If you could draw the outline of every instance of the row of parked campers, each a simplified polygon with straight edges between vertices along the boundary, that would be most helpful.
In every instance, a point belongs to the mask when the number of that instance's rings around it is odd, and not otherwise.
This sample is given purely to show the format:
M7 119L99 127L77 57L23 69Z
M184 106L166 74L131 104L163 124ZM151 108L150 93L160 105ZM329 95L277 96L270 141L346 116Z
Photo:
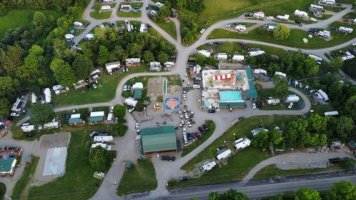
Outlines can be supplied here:
M46 123L42 125L38 125L37 128L37 130L50 129L60 128L61 124L60 121L53 120L52 122ZM29 124L31 123L23 123L20 128L21 128L23 132L31 132L36 130L36 126L34 125Z
M91 149L93 149L99 147L100 147L109 151L113 149L112 148L109 144L113 142L114 139L112 135L111 137L108 133L100 131L92 131L94 132L90 133L90 137L92 138L94 143L91 145Z

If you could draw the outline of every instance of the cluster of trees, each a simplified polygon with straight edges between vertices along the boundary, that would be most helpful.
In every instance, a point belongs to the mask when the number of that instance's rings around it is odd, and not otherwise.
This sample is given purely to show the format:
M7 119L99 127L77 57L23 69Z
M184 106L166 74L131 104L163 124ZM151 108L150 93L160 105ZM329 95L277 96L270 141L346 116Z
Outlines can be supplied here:
M290 34L290 28L286 26L279 24L279 26L278 24L274 30L273 29L273 34L274 38L276 38L278 40L284 40L288 38Z
M84 7L88 4L89 0L50 0L52 1L44 0L6 0L0 2L0 15L5 15L9 10L19 8L33 9L40 10L47 9L66 10L68 7L73 6L77 6Z
M218 61L215 57L211 56L212 57L207 57L198 53L194 56L195 58L196 64L203 66L207 65L209 66L213 66L217 67L218 63Z
M316 61L299 52L286 52L283 56L277 59L272 56L268 54L264 54L256 57L250 57L247 59L247 63L256 67L266 69L270 74L274 74L275 71L281 71L290 75L296 78L304 78L316 75L319 71L319 66Z
M309 188L301 188L295 192L291 192L283 194L278 194L274 196L263 198L263 200L352 200L356 199L356 187L353 183L346 181L342 181L340 182L334 183L333 187L325 193L320 193L316 190ZM215 192L210 193L208 199L211 200L248 200L248 197L242 193L232 189L231 189L223 193L219 193Z
M113 114L117 119L117 124L114 125L113 130L116 134L118 136L124 136L128 128L125 124L126 122L125 116L126 114L126 106L118 104L119 105L115 105L113 110Z
M53 110L53 106L48 104L43 104L37 103L32 106L30 111L31 121L34 125L38 125L50 122L51 121L52 121L55 116L55 114Z
M354 66L356 66L356 59L353 59L345 61L342 67L344 72L348 75L354 79L356 79L356 70L354 70Z
M94 170L101 172L106 171L110 168L111 163L114 157L114 155L109 151L100 147L99 147L92 149L89 156L89 160L90 164Z
M345 141L354 138L353 133L355 126L352 118L344 116L339 118L333 118L317 115L319 114L313 114L307 119L301 118L282 124L281 125L282 131L278 129L273 128L268 131L263 131L254 137L252 144L253 146L262 150L266 149L270 146L274 146L276 148L310 148L323 147L327 145L328 141L332 141L334 139Z
M177 5L179 9L181 9L183 8L193 12L197 12L196 13L203 11L205 7L204 2L205 1L197 0L179 0L178 2L177 0Z

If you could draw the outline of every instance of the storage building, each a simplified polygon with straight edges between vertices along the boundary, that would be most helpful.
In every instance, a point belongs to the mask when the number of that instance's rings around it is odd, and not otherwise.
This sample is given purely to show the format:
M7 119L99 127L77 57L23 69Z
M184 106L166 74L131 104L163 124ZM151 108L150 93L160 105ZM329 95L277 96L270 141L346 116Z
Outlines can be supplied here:
M141 144L141 150L142 154L161 152L173 151L177 151L177 143L176 139L175 128L172 126L162 126L164 127L146 128L142 129L140 134Z
M104 121L105 117L105 112L103 111L95 111L97 112L92 112L90 113L89 122L94 123L96 123Z

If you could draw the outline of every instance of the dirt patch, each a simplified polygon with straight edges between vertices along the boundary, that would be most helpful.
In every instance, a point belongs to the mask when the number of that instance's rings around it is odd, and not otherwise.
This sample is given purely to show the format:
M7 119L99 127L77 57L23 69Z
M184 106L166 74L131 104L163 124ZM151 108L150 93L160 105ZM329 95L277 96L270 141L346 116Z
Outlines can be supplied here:
M150 78L148 81L147 91L149 96L153 99L155 100L158 96L163 96L163 88L164 80L167 81L166 79L161 77L156 77L158 78Z

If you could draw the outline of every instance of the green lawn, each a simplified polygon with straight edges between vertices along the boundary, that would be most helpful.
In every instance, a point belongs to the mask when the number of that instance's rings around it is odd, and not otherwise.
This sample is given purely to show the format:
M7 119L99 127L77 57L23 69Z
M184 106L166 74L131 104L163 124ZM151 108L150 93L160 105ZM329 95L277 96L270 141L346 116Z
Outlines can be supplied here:
M206 124L208 128L209 129L207 133L203 134L201 138L200 138L192 144L191 144L188 146L183 148L183 150L181 156L185 156L186 155L192 151L197 147L206 141L214 132L216 127L213 121L208 121L204 124Z
M155 171L153 165L151 161L146 159L147 160L138 160L138 163L132 166L132 168L128 169L125 171L122 179L118 187L118 189L117 194L121 196L133 193L140 193L152 190L154 190L157 186L156 176Z
M36 167L38 163L39 159L39 157L33 157L31 163L25 166L25 168L21 177L16 183L12 191L12 195L10 196L14 199L18 199L21 198L21 199L25 197L28 189L26 189L26 187L30 182L34 173L35 173Z
M104 12L91 12L90 15L92 18L97 19L107 19L111 16L112 12L110 11L106 11Z
M22 25L31 23L35 12L35 10L23 9L16 9L8 12L5 16L1 16L0 19L0 39L1 39L5 36L6 32L10 30L18 27ZM46 16L51 16L55 18L58 18L62 13L57 11L45 10L44 10L40 12L42 12L46 14Z
M118 16L121 17L133 18L140 17L141 15L141 10L137 10L139 11L135 13L136 12L131 11L125 12L118 10L117 13ZM135 7L142 8L143 4L144 3L138 2L136 3L122 3L119 5L132 5L130 6Z
M103 75L99 80L100 86L96 89L83 89L76 90L72 89L67 93L57 96L55 96L54 101L55 106L58 107L68 105L77 105L91 103L95 103L109 101L113 99L119 82L126 76L133 73L145 72L148 69L145 67L139 67L137 68L130 68L128 72L111 75Z
M282 170L278 168L274 165L270 165L266 167L257 172L253 178L256 179L264 179L279 176L287 176L300 175L317 173L335 171L339 171L343 169L341 167L337 165L333 165L327 168L306 169L286 170Z
M56 200L66 200L71 199L80 200L89 199L96 191L100 185L100 181L94 178L93 177L94 170L91 167L88 159L89 155L90 148L89 147L90 143L90 139L88 135L90 131L88 126L84 126L86 127L78 128L69 127L67 128L71 133L71 138L70 143L68 148L68 152L66 164L66 171L64 176L58 178L51 182L41 186L35 187L31 187L29 194L28 199L43 200L47 199Z
M176 32L176 28L175 23L171 21L167 22L157 22L155 21L156 24L165 31L172 37L175 39L177 38Z
M6 185L4 183L0 182L0 200L3 200L6 193Z
M185 187L187 186L209 184L238 180L242 179L255 165L269 157L269 153L267 151L263 152L259 150L250 147L237 153L227 160L227 164L215 167L212 171L205 173L200 178L195 178L182 182L170 181L169 188ZM271 128L274 124L278 124L284 121L290 120L296 118L291 116L257 116L241 120L233 126L219 138L210 145L203 151L183 166L182 169L188 171L193 170L200 162L216 157L216 148L224 145L225 140L228 148L233 149L233 141L244 136L250 137L250 130L259 127L263 124L266 128Z
M249 32L248 34L243 34L235 32L228 31L223 29L216 29L209 35L209 39L224 38L234 38L239 39L256 40L276 44L294 47L299 48L310 49L323 48L337 45L343 43L352 39L356 36L356 32L346 35L337 31L331 31L332 39L328 41L326 41L315 35L313 38L308 38L308 33L302 30L296 29L292 29L289 37L285 40L279 41L274 39L272 32L268 32L263 28L259 28ZM303 38L307 38L309 41L307 44L303 43ZM336 25L338 24L333 24Z

